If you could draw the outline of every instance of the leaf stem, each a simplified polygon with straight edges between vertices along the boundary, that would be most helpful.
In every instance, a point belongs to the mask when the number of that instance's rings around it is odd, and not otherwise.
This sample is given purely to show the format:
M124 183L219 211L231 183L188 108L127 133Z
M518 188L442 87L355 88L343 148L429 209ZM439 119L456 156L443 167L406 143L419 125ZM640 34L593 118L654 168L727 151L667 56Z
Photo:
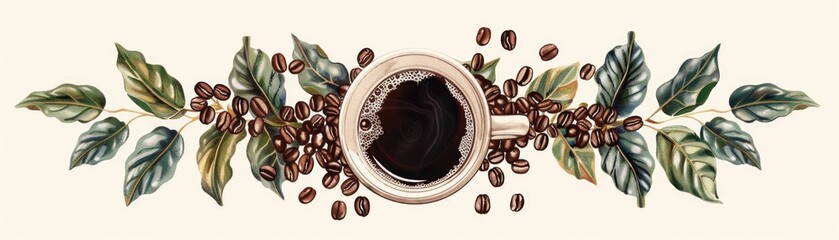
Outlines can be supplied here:
M730 112L732 110L728 110L708 109L704 110L690 113L678 116L668 119L661 121L652 120L651 118L657 113L660 109L659 109L651 115L644 121L646 121L653 124L660 124L674 120L681 118L686 118L692 116L690 115L695 115L709 112L724 113ZM698 121L699 120L694 118L694 119Z
M110 113L114 113L127 112L134 113L145 116L152 116L152 114L147 113L129 109L123 108L119 108L121 109L114 109L110 110L106 109L101 109L102 111Z
M197 116L193 117L189 117L190 121L181 126L177 132L180 134L185 127L186 127L192 123L199 119L199 117Z

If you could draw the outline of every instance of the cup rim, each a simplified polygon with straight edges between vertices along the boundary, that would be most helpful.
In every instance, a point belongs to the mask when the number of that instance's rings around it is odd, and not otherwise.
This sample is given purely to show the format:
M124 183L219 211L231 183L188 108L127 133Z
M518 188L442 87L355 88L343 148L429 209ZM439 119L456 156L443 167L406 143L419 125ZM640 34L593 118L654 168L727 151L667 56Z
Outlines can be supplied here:
M490 113L481 87L469 71L463 65L452 58L439 52L423 49L404 49L389 53L375 60L362 70L348 90L343 101L339 118L338 131L341 142L342 151L348 165L358 180L373 192L387 199L401 203L418 204L434 202L452 195L468 183L478 171L488 148L488 139L490 139ZM413 69L426 70L442 76L461 91L472 113L474 135L470 152L462 166L451 176L441 182L431 186L420 188L407 188L387 181L379 175L379 169L370 165L368 161L363 155L358 137L358 120L364 103L378 85L387 78L396 73Z

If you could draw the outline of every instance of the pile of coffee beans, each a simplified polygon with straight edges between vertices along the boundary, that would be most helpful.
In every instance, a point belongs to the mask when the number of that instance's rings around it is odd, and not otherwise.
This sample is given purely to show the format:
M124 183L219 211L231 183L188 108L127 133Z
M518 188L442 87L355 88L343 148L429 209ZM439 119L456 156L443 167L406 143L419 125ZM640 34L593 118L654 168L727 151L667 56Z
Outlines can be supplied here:
M613 107L605 107L598 103L588 106L582 104L576 109L563 111L556 118L556 126L565 132L563 136L574 139L574 146L581 149L590 143L592 147L597 148L604 146L614 146L618 144L619 138L615 128L621 125L616 125L617 115L617 110ZM639 129L643 126L643 120L638 116L632 116L623 120L621 124L626 131L635 131Z
M254 97L249 101L238 96L233 97L232 104L232 108L227 111L220 111L216 117L216 110L222 109L217 101L225 101L229 99L231 95L231 89L223 84L218 84L212 87L207 83L202 81L197 83L194 89L197 96L191 100L191 109L195 111L199 111L199 121L204 124L211 124L215 119L215 126L218 131L228 131L233 134L240 134L247 126L250 135L257 136L264 131L264 117L268 114L269 108L265 99L260 97ZM247 121L244 117L250 110L254 113L255 118ZM208 104L208 100L212 100L216 103L212 106Z

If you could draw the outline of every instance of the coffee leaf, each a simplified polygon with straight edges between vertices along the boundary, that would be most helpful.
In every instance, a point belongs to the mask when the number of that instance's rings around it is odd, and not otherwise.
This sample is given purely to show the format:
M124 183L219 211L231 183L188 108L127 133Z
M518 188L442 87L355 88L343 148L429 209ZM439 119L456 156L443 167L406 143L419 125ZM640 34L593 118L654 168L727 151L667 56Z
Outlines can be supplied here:
M200 138L199 148L197 155L198 168L202 179L201 184L203 190L217 201L218 205L223 205L222 196L225 185L228 183L232 176L232 169L230 165L230 161L234 154L238 143L243 140L247 133L242 132L234 134L229 131L219 131L214 127L210 127Z
M236 54L233 60L233 67L229 75L229 84L236 96L249 100L255 97L260 97L264 99L268 107L268 111L264 119L268 124L274 125L278 125L283 122L280 117L280 109L285 106L286 96L286 90L284 87L285 80L283 74L273 70L271 61L271 57L259 49L252 48L250 45L250 38L246 36L243 39L243 46Z
M272 166L279 171L283 170L286 164L281 153L275 150L269 135L276 135L272 133L273 134L261 134L255 137L251 137L248 142L246 150L247 157L250 163L252 174L256 180L261 182L266 187L278 194L281 199L284 199L284 195L282 191L282 185L286 180L284 174L277 174L273 181L267 181L260 176L259 168L265 165ZM296 147L296 143L289 145Z
M597 184L595 170L595 157L593 149L589 144L583 148L574 148L575 142L574 138L564 138L565 128L560 131L559 137L555 138L553 145L551 149L554 156L562 169L579 179L588 181L596 185Z
M114 117L109 117L91 125L90 129L81 134L77 144L71 156L69 168L72 169L83 164L95 165L100 162L107 160L112 159L120 148L126 141L129 135L128 125Z
M560 66L549 69L544 72L531 81L526 93L535 92L539 93L546 99L557 101L562 104L563 109L567 108L572 102L576 94L578 86L578 82L576 78L579 67L579 63L574 63L573 65L565 66Z
M681 66L675 77L661 85L656 92L656 96L661 110L668 115L675 116L688 113L705 103L712 90L718 82L720 76L717 58L720 45L717 45L714 49L700 57L686 60Z
M745 164L751 165L761 170L761 164L760 157L753 140L752 136L744 131L734 122L721 117L717 117L703 124L700 133L700 137L707 142L717 158L728 161L736 165Z
M477 74L482 76L491 82L495 83L496 79L496 68L500 60L500 58L496 58L492 60L484 63L481 69L476 70L474 69L470 69L471 73L473 74ZM471 64L471 61L465 61L461 63L467 64Z
M161 186L173 177L176 171L177 164L183 155L184 147L183 138L177 131L161 126L140 138L133 153L131 153L125 163L124 194L126 205L129 205L141 195L154 193Z
M792 111L805 109L809 107L819 107L819 105L803 92L799 91L791 91L783 89L771 83L764 83L757 85L747 85L737 88L731 95L729 101L732 113L739 119L748 123L755 121L764 122L770 122L778 118L789 115Z
M128 50L119 44L116 45L118 51L117 66L123 77L125 90L132 101L145 111L151 113L160 118L167 119L173 119L182 116L180 113L185 104L185 99L183 89L179 81L169 74L163 66L154 64L147 63L142 53L135 51Z
M650 189L652 182L652 173L655 167L655 161L650 153L646 142L641 134L636 132L629 132L619 129L619 141L617 145L613 146L602 146L598 148L602 162L602 170L611 176L617 189L628 195L636 196L638 207L644 207L645 203L644 197Z
M58 118L61 122L72 122L77 121L83 123L91 121L97 118L101 113L106 104L106 100L102 92L93 86L68 84L65 83L53 89L33 92L16 105L16 109L24 107L31 110L40 110L45 116Z
M298 80L302 88L309 94L325 96L330 93L337 93L340 85L349 83L349 75L347 69L343 64L330 61L324 50L317 44L310 44L300 40L294 35L292 35L294 43L293 59L300 60L304 63L304 67L303 71L297 74Z
M674 187L681 191L689 193L706 201L712 202L721 203L717 194L716 187L716 159L709 145L689 128L682 126L670 126L660 129L656 138L657 147L656 156L659 161L669 180Z
M599 87L599 91L597 95L597 102L607 107L616 107L619 117L628 117L643 101L647 91L647 85L651 76L648 68L645 63L644 54L641 48L635 41L635 36L634 32L629 32L628 37L628 44L617 46L607 54L604 64L596 71L595 80Z

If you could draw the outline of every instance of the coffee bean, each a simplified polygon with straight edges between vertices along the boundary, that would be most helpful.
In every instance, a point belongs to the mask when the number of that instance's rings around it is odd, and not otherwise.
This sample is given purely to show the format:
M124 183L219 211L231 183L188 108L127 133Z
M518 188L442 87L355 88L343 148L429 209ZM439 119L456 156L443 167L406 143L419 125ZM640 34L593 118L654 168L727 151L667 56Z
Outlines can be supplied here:
M340 110L338 107L334 106L326 106L323 111L325 115L330 116L337 116L340 114Z
M514 148L514 144L513 140L509 139L504 139L506 140L501 140L499 147L500 150L505 152L508 151L512 150Z
M549 124L550 121L548 117L544 115L543 115L539 117L534 125L534 130L536 130L538 132L544 132L547 128Z
M295 115L298 119L302 120L308 118L310 111L309 107L307 103L302 101L300 101L295 104Z
M590 80L593 76L595 73L595 66L589 63L588 63L581 67L580 72L580 78L584 80Z
M478 53L477 53L473 55L470 67L475 71L479 71L483 69L484 63L484 58L482 54Z
M305 66L305 65L301 60L297 59L298 60L294 60L288 65L288 69L290 73L294 74L298 74L304 70Z
M325 99L326 106L329 106L340 107L341 102L340 98L337 94L333 93L328 93Z
M504 108L504 114L507 115L511 115L516 114L516 111L513 103L508 103L510 104L506 104Z
M558 52L558 49L556 45L551 43L552 44L547 44L540 48L539 53L540 58L544 61L548 61L552 59L557 56Z
M195 97L191 99L191 101L190 106L192 110L198 111L202 111L204 109L208 106L206 99L199 97Z
M598 130L591 131L590 142L593 148L598 148L602 146L603 146L603 140L604 136L602 131Z
M540 115L539 116L538 110L530 110L526 115L531 125L535 125Z
M520 155L520 151L518 148L514 148L505 154L505 159L507 163L512 163L519 159Z
M297 129L288 125L281 127L278 137L279 136L282 140L282 141L286 143L290 143L294 142L297 134Z
M295 182L298 178L299 174L299 166L295 163L289 163L285 165L284 170L284 175L287 181L291 182Z
M346 215L346 206L344 202L342 201L336 201L332 204L331 211L331 215L334 220L342 220Z
M541 150L539 151L546 149L548 145L548 136L545 134L543 133L539 133L534 140L534 148L537 150Z
M537 106L541 101L542 103L543 98L541 94L537 92L531 92L527 94L527 99L532 108L533 107Z
M362 217L366 217L369 213L370 209L370 204L368 198L367 198L363 196L360 196L355 199L354 206L355 210L358 215Z
M637 116L632 116L625 119L624 118L623 125L624 129L631 132L637 131L639 129L643 126L643 121L641 117Z
M527 136L523 136L518 138L517 138L515 142L516 146L522 148L526 146L528 142L528 140Z
M491 31L489 28L485 27L481 27L478 31L476 37L476 41L479 46L484 46L484 45L488 44L491 38Z
M359 189L359 185L358 181L352 178L347 178L341 185L341 190L343 195L347 196L351 196L352 195Z
M521 211L525 203L524 198L522 194L517 193L517 194L512 195L510 203L510 208L513 212L517 212Z
M364 68L370 64L374 58L374 52L369 48L363 48L357 55L357 61L360 67Z
M500 140L490 140L488 149L497 149L500 144Z
M514 173L519 174L523 174L528 172L529 170L529 163L528 161L523 159L518 159L520 160L513 161L511 165L511 168Z
M479 170L482 171L486 171L488 170L490 166L490 162L486 159L483 159L483 160L480 166Z
M549 99L544 99L536 105L537 109L544 112L545 111L546 111L553 105L553 101L552 101Z
M577 135L575 143L576 142L575 146L578 148L582 148L589 144L588 143L590 138L589 132L585 131L582 131Z
M500 94L500 88L497 86L493 86L491 87L485 91L485 96L487 101L494 101Z
M199 117L201 123L206 124L210 124L215 118L215 109L211 108L206 108L202 110L201 111Z
M491 81L487 79L482 75L478 74L474 74L472 75L482 88L484 90L485 90L494 84ZM469 68L472 68L467 66L470 64L463 64L466 65L468 69Z
M235 113L239 116L242 116L248 113L249 108L249 104L247 100L243 98L238 96L234 96L233 101L233 109Z
M602 120L605 124L609 124L614 123L617 119L618 115L617 111L614 107L610 107L605 109L603 115Z
M338 116L327 116L326 119L326 124L328 125L337 126L338 124L338 120L339 120Z
M525 86L531 82L533 75L533 70L532 68L528 66L523 66L525 67L520 68L516 77L516 82L521 86Z
M298 129L296 133L296 139L299 144L304 144L308 143L310 135L308 130L304 129Z
M335 142L337 139L338 138L337 127L333 125L334 126L330 126L324 127L322 131L323 131L324 138L329 142Z
M524 98L517 98L515 102L515 106L517 113L521 114L523 113L527 113L530 109L530 105L528 101Z
M313 158L311 154L305 154L301 156L300 157L297 162L298 164L299 170L301 174L309 174L313 170L314 162Z
M324 102L323 96L319 95L312 95L312 96L309 100L309 109L313 111L314 112L319 112L323 110L323 106L327 103Z
M495 106L499 108L504 108L508 103L509 105L509 99L505 96L500 96L496 98L494 102L495 102Z
M297 147L291 146L283 150L282 155L284 161L288 163L291 163L296 161L299 155L299 151Z
M267 165L261 165L259 169L259 173L261 178L267 181L273 181L275 178L277 173L275 168L273 166Z
M550 124L546 130L546 134L547 133L549 137L554 138L556 138L559 134L559 130L556 126L555 124Z
M329 154L326 150L319 150L321 151L317 151L314 156L317 162L320 167L324 168L326 167L326 163L331 161L331 158Z
M335 161L329 161L331 162L327 162L325 168L327 172L332 173L336 173L336 174L341 172L342 168L341 164Z
M342 148L338 145L340 144L332 144L334 145L330 145L329 150L330 153L332 158L335 159L340 159L342 156Z
M568 137L575 137L579 135L580 131L576 126L577 125L571 125L567 127L566 126L566 131L565 136Z
M595 103L588 107L587 114L588 118L592 120L596 120L601 117L604 109L604 108L601 104L597 103Z
M292 122L296 121L295 117L294 116L294 110L292 107L288 106L283 106L280 111L280 117L283 121L288 122Z
M261 97L253 97L250 102L250 107L254 115L258 118L264 118L270 112L269 107L265 99Z
M246 127L247 123L245 119L241 117L233 117L230 123L229 132L233 134L238 134L242 132Z
M516 33L512 30L507 30L503 32L502 33L501 37L501 41L502 47L506 50L511 51L515 48L517 40Z
M562 110L562 106L560 102L552 101L552 102L551 106L546 109L545 111L549 113L558 113Z
M215 98L222 101L229 99L231 92L231 90L226 86L222 84L218 84L213 87L214 91L213 93Z
M279 135L274 137L273 136L272 143L274 148L276 152L281 152L285 150L287 146L287 142L285 142Z
M504 157L504 153L499 151L493 150L488 153L487 158L488 161L493 164L497 164L503 161Z
M334 173L329 173L325 174L322 180L322 184L325 188L330 189L334 188L338 183L340 181L340 177L338 174Z
M491 110L491 114L494 115L502 115L504 114L504 110L501 108L493 107Z
M195 85L194 90L197 96L206 100L212 98L214 94L213 86L212 88L208 83L202 81L200 82L199 82Z
M619 136L615 130L616 129L608 129L604 134L604 143L609 146L614 146L618 144L619 140Z
M277 53L273 55L271 60L274 71L281 73L285 72L287 68L287 64L284 55L280 53Z
M581 120L578 120L576 125L578 129L585 132L590 130L592 125L588 120L584 119L579 119Z
M488 171L488 176L490 184L494 187L500 187L504 182L504 175L502 170L498 167L494 167Z
M338 91L340 97L345 97L347 92L348 92L350 85L348 84L343 84L339 86Z
M307 204L313 201L313 200L316 196L316 190L311 187L307 187L302 190L298 196L298 198L299 202L303 204Z
M352 168L346 167L344 167L343 170L344 175L349 178L355 178L355 176L351 169Z
M304 146L304 151L302 152L306 155L312 155L318 150L312 145L314 144L309 143Z
M560 113L559 113L556 119L556 123L558 127L563 128L567 127L572 124L574 120L573 117L573 113L569 111L564 111Z
M215 126L218 131L227 131L229 128L231 124L231 116L228 112L224 111L223 111L219 113L217 117Z
M533 126L530 126L527 133L527 138L531 140L535 138L536 137L538 133L534 130Z
M579 106L578 108L574 110L573 115L575 120L579 120L584 119L587 115L587 108L584 106Z
M353 68L350 72L350 83L353 83L358 76L362 70L361 68L355 67L357 68Z
M255 118L257 119L250 120L248 123L248 129L249 133L252 137L256 137L258 136L263 132L264 128L264 122L263 118Z
M485 214L489 212L490 210L490 200L487 194L481 194L479 195L478 195L475 201L474 207L476 212L480 214Z

